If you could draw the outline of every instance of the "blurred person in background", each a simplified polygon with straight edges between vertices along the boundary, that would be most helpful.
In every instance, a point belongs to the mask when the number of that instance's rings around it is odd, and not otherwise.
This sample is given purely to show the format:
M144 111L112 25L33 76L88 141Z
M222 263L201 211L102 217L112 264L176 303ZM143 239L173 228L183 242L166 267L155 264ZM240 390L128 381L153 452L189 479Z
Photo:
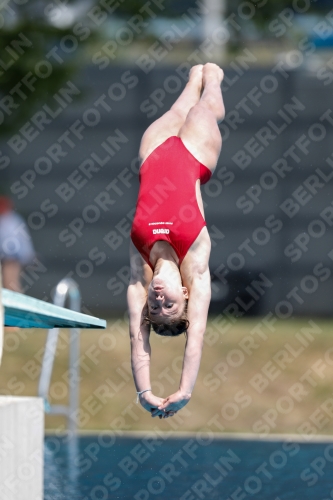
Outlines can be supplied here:
M14 211L14 207L10 198L4 193L0 193L0 257L2 272L2 287L18 292L21 292L20 274L23 266L29 264L35 256L34 248L25 222L21 216Z
M131 234L130 253L131 277L127 295L129 313L132 369L138 396L143 407L159 418L171 416L190 400L199 369L211 293L209 263L211 244L205 221L200 186L208 181L216 167L222 144L222 140L218 124L224 117L225 113L221 89L223 72L216 64L196 65L191 69L188 82L184 90L170 110L148 127L142 138L139 155L142 162L140 169L140 189ZM175 336L186 332L186 343L181 380L178 391L165 399L152 395L150 382L150 326L158 335Z

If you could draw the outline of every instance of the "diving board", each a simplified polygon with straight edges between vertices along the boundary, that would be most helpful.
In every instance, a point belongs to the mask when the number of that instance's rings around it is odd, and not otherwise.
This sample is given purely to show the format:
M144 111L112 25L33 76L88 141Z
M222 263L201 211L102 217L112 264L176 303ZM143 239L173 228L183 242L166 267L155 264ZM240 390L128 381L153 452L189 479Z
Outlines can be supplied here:
M3 288L2 291L2 304L4 308L4 326L14 326L22 328L43 328L47 329L58 328L77 328L100 329L106 328L106 321L92 316L68 309Z
M49 329L44 353L39 386L40 397L0 396L0 452L0 487L0 499L13 500L43 500L43 462L44 416L45 409L51 413L66 415L68 422L69 437L75 436L77 426L79 403L79 380L80 353L79 334L81 328L98 329L106 329L106 321L80 312L81 298L78 285L71 278L64 278L55 289L54 304L27 296L1 287L1 267L0 269L0 364L2 355L3 337L3 326L26 328L42 328ZM71 328L69 350L69 362L68 379L69 401L68 406L52 405L48 402L48 393L59 332L59 328ZM68 297L69 309L65 308L66 297Z

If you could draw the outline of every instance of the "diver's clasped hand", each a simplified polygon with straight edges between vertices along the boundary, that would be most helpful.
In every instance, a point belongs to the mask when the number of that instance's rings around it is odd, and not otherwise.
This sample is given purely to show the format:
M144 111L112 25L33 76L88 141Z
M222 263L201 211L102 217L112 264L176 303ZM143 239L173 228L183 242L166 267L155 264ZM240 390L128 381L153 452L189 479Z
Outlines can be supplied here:
M165 399L164 399L162 404L158 406L158 410L161 411L165 411L165 412L170 414L171 413L173 414L184 407L189 401L191 399L191 395L186 393L185 393L179 389L177 392L169 396Z
M155 396L150 392L146 392L140 396L140 403L147 411L151 413L152 417L167 418L173 416L179 410L187 404L191 397L190 395L186 394L179 389L177 392L171 395L164 399Z
M152 392L146 392L139 396L140 403L147 411L151 413L152 417L167 418L174 415L175 411L170 411L160 410L158 407L162 405L165 400L159 397L154 396Z

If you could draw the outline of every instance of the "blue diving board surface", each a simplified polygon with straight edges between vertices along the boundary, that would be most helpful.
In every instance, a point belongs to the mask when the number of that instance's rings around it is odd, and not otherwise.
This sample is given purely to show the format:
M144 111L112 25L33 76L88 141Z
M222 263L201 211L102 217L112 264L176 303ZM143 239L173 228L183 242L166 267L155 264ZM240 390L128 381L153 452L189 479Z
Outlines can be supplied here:
M15 292L6 289L2 289L2 304L4 308L4 326L15 326L23 328L43 328L47 329L56 328L84 328L97 329L106 328L106 321L92 316L74 311L37 299Z

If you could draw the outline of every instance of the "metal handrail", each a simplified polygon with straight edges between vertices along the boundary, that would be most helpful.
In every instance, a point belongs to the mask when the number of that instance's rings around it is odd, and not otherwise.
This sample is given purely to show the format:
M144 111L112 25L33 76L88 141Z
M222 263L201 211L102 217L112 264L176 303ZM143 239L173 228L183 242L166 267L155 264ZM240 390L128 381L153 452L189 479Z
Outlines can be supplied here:
M75 434L77 429L77 411L79 407L79 367L80 345L80 329L71 329L70 334L69 357L69 376L68 380L69 390L69 401L67 406L63 405L50 405L48 398L49 390L54 362L59 333L59 328L55 328L48 331L38 388L38 395L44 399L45 405L45 411L52 414L65 415L67 418L67 428L71 435ZM53 303L58 306L64 307L67 296L69 299L69 309L80 313L81 301L81 297L78 285L75 281L70 278L65 278L59 282L56 288Z

